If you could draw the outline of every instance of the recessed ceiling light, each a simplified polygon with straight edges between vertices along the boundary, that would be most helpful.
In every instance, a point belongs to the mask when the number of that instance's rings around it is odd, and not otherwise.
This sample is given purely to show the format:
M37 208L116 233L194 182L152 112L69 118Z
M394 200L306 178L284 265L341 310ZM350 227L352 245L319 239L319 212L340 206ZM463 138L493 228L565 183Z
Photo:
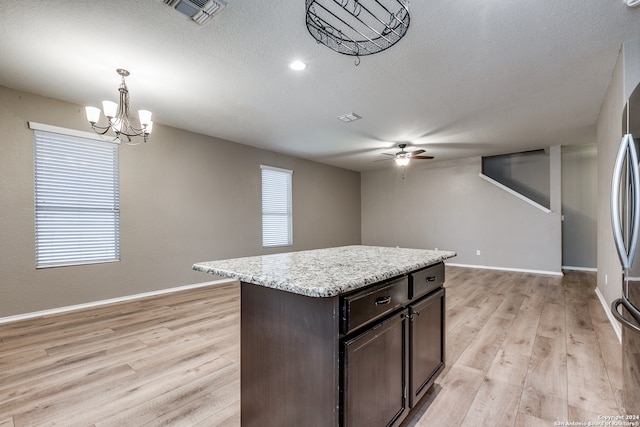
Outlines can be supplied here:
M300 61L297 60L290 63L289 66L292 70L299 71L303 70L307 68L307 64L301 61Z

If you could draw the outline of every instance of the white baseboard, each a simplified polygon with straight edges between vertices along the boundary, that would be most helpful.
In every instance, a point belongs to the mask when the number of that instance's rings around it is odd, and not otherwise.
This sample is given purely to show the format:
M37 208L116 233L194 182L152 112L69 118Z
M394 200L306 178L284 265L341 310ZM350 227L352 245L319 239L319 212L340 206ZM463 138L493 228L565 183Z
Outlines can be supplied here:
M446 265L459 267L484 269L505 271L520 272L536 274L550 275L559 276L563 276L562 270L560 272L541 270L536 270L515 268L501 267L490 266L474 265L451 263L446 262Z
M562 270L575 271L595 272L597 272L597 268L584 267L568 266L562 266Z
M2 324L46 316L102 306L117 303L130 301L150 297L197 288L220 285L237 281L233 279L220 279L220 280L205 282L160 290L126 296L80 304L28 313L0 318L0 324Z
M597 286L595 292L598 297L609 320L613 328L620 343L621 343L621 326L617 320L613 316L610 310L610 308L604 297Z

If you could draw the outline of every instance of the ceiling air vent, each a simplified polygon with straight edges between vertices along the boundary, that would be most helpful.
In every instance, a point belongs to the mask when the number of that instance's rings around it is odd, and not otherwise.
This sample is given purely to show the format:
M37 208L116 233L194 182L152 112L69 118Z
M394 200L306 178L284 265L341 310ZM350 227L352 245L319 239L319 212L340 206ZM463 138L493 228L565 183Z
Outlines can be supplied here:
M202 25L222 10L228 4L223 0L164 0L164 3L174 8L178 11L190 18L198 24Z
M362 118L362 117L352 112L351 113L345 114L337 117L337 119L341 121L346 123L358 120Z

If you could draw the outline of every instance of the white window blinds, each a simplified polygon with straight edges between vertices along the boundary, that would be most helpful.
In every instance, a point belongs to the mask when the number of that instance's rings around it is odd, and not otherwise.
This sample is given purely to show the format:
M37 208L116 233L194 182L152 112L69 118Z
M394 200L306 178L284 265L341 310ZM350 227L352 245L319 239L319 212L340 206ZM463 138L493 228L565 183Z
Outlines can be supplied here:
M262 175L262 219L263 247L289 246L292 244L292 171L261 165Z
M35 130L35 210L36 264L38 268L117 261L120 257L119 238L119 178L118 145L114 143L43 131Z

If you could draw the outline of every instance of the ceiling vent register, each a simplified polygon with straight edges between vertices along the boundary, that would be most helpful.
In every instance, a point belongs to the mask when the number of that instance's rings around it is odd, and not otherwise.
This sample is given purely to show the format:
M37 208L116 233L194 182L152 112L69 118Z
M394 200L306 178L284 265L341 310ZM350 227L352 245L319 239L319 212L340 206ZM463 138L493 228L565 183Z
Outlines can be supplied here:
M214 16L227 6L226 1L222 0L164 0L165 4L174 8L181 13L192 19L195 22L202 25L210 20Z

